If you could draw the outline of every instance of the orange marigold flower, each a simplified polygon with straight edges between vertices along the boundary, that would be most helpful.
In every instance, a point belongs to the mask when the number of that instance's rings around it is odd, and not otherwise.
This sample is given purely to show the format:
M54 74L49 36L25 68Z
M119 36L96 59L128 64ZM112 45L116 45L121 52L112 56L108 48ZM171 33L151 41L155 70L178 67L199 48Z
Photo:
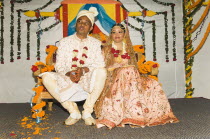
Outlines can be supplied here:
M133 47L134 51L138 52L145 53L144 46L142 45L134 45Z
M32 118L43 117L45 115L45 111L42 111L38 113L34 113L32 114Z
M46 102L44 101L40 102L42 103L37 104L31 108L33 109L31 110L37 110L45 106L46 104Z

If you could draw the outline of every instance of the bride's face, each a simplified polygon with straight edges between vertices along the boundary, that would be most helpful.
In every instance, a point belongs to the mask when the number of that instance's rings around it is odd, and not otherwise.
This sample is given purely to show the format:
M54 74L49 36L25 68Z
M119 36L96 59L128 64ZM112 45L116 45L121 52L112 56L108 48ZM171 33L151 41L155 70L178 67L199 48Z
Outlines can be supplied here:
M118 26L114 26L112 29L111 36L112 40L116 43L119 43L123 41L124 37L125 34L123 29L122 29Z

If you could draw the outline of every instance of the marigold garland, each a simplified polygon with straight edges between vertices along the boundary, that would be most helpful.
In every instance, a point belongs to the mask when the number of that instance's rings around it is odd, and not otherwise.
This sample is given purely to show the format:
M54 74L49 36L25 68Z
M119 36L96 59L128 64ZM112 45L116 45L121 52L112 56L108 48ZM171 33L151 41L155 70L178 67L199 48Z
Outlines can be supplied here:
M42 112L34 113L32 114L32 118L41 117L43 117L45 115L45 111L40 111Z
M53 45L50 45L46 46L46 50L45 50L47 54L48 52L48 54L45 60L47 66L48 65L52 65L52 62L53 64L56 60L54 56L56 52L57 49L59 49L55 46Z
M33 98L32 102L35 103L36 103L39 97L40 97L40 93L44 90L44 87L43 86L39 86L32 89L32 90L36 92L36 94Z
M192 68L194 60L194 57L193 57L202 47L209 33L208 28L210 27L208 27L206 32L202 40L195 50L194 51L194 46L193 48L192 43L194 40L194 38L192 42L191 36L192 38L192 34L200 25L202 21L203 23L205 19L204 19L207 14L207 10L204 11L201 18L200 19L196 24L194 27L192 23L193 19L193 16L201 7L204 1L205 0L198 0L196 3L192 4L191 1L187 0L184 0L183 3L183 15L187 15L186 16L184 16L183 24L184 22L184 39L185 57L185 62L186 78L185 76L186 82L186 93L185 97L188 98L192 98L192 96L194 92L194 88L192 88L192 81L191 83L192 77ZM197 33L195 34L197 35ZM197 36L195 37L197 38Z
M39 61L37 62L33 65L32 65L31 69L35 76L37 76L41 73L53 71L54 69L54 65L50 62L50 59L54 58L53 57L53 53L56 52L57 48L57 47L52 45L48 45L45 50L48 54L48 56L46 58L46 64L42 62ZM41 103L37 104L37 100L38 102L41 94L44 90L45 89L42 83L42 79L39 77L37 77L38 81L36 85L37 86L32 89L34 92L35 90L35 96L33 98L32 103L36 103L36 105L32 107L32 112L34 112L32 116L32 118L42 118L45 114L45 112L43 111L40 112L39 109L43 108L46 104L46 102L42 101Z
M193 33L200 25L204 20L207 15L208 15L210 4L208 4L206 8L205 9L205 10L201 16L199 20L193 27L190 31L189 29L189 33ZM209 3L210 3L210 2L209 1Z
M31 111L33 112L32 117L33 118L39 118L37 117L42 118L45 114L45 112L43 111L40 112L39 109L44 108L42 107L46 106L46 102L44 101L40 101L42 102L37 104L37 102L41 94L41 93L44 89L44 87L42 86L38 86L32 89L32 90L36 92L36 93L32 101L32 103L36 103L34 104L36 105L32 106Z
M209 34L210 30L210 23L209 23L203 38L200 43L194 51L189 51L192 53L189 53L186 59L187 60L191 57L195 55L197 52L198 54L198 52L202 47L206 40ZM191 50L191 49L190 48L190 50Z
M189 10L193 9L198 6L198 4L202 1L200 0L196 0L195 4L194 2L192 6L190 2L188 6L187 4L186 8Z
M189 9L187 8L184 9L188 12L186 12L186 16L191 17L193 17L195 14L196 13L199 11L202 6L202 3L206 0L201 0L199 4L193 9L191 9L187 10Z
M44 107L46 104L46 102L44 101L40 102L42 103L36 104L36 105L32 107L32 112L36 112L36 110L37 110Z
M40 117L40 118L44 116L45 114L44 112L40 112L37 110L43 108L46 104L46 102L42 101L41 103L37 104L37 101L39 101L40 96L44 89L44 87L41 83L40 85L42 79L38 77L37 76L38 81L36 87L35 87L31 90L35 91L35 95L32 100L32 103L35 103L35 107L34 105L31 110L32 110L33 113L32 118L36 118ZM54 65L53 67L46 65L42 62L38 62L40 61L36 62L34 65L33 64L31 69L33 72L37 72L35 71L40 70L41 73L45 72L49 70L49 71L54 70Z

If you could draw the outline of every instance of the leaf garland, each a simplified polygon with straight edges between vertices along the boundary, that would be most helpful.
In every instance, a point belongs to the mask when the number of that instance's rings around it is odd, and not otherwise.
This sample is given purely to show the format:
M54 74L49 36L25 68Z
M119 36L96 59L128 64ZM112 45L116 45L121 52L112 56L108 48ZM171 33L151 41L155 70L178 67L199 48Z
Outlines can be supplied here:
M157 15L163 14L164 16L165 33L165 44L166 58L166 62L169 62L168 51L169 51L168 44L168 25L167 12L157 12L156 11ZM153 60L155 61L157 60L156 55L156 45L153 45ZM138 6L139 6L143 9L147 11L149 10L143 6L136 0L134 0ZM154 39L152 40L156 40L155 39L154 35L157 35L155 34L156 32L156 28L153 27L153 37ZM154 23L153 25L155 25Z
M17 39L17 47L18 45L17 59L20 59L21 57L21 13L23 13L29 11L29 10L18 9L17 11L18 15L17 32L18 30ZM41 19L36 19L34 20L26 20L27 26L27 41L26 50L27 56L27 60L30 60L30 28L31 22L39 22L40 20ZM56 1L54 0L50 0L50 1L43 5L43 6L36 9L33 11L38 11L43 9L50 5L53 1ZM27 3L32 1L30 0L21 0L17 1L17 0L15 2L23 4L23 3ZM45 19L49 17L47 17L42 17L42 19ZM38 50L37 53L40 53Z
M30 20L28 20L26 21L27 25L27 50L26 48L27 56L27 60L30 60L30 27L31 23Z
M157 12L156 11L157 15L162 15L160 14L164 15L164 19L165 33L165 44L166 58L166 62L169 62L169 58L168 51L169 53L168 38L168 22L167 13L166 11L164 12ZM157 25L155 23L155 21L142 21L144 20L137 18L139 17L131 17L137 20L138 22L142 22L151 23L153 27L152 26L153 36L152 38L153 42L153 60L155 61L157 60L156 55L156 41L155 43L156 37L155 38L156 34L156 27L153 26ZM144 10L148 11L148 9L143 6L136 0L134 0L138 6ZM174 47L173 46L173 51L174 53L175 51L175 55L173 52L173 57L174 55L173 60L176 60L176 49L174 49ZM175 41L175 39L173 36L173 41ZM124 6L121 7L125 8L128 11ZM174 45L172 45L175 46L175 42ZM175 23L174 24L175 26Z
M142 36L142 40L144 48L145 50L145 33L142 28L138 28L132 25L128 22L128 20L123 21L126 23L124 24L126 24L137 31L139 31ZM129 12L122 3L121 7L128 12ZM143 22L142 18L141 20L140 18L139 21L137 20L139 22ZM136 17L131 17L134 18L136 20Z
M153 33L152 37L153 47L153 61L157 61L156 52L156 24L155 20L153 20L152 25L152 29Z
M174 11L175 4L173 4L171 5L172 11L172 28L173 42L173 61L177 61L176 48L176 32L175 19L175 9Z
M1 24L0 31L1 36L0 37L0 47L1 45L0 52L0 58L1 64L4 64L4 35L3 37L4 33L4 0L1 1L0 13L1 15L0 16L1 16L0 20Z
M62 22L58 21L57 22L42 30L40 30L36 32L37 36L37 60L40 60L40 39L41 41L40 34L43 32L47 32L48 31L60 23Z
M132 18L138 21L138 22L142 22L143 23L144 22L150 24L152 24L152 33L153 31L152 35L153 49L153 61L157 61L156 54L156 25L155 20L147 21L148 20L143 20L137 17L130 17ZM142 28L142 31L143 33L140 34L144 34L144 37L141 38L143 38L143 42L145 43L145 42L145 33ZM144 44L143 43L144 47L145 47L145 44Z
M172 28L173 42L173 61L176 61L177 60L176 51L176 36L175 21L175 9L174 11L175 4L173 3L169 3L161 2L157 0L152 0L155 2L162 5L167 6L171 6L172 18Z
M10 37L10 62L14 62L14 47L13 49L14 43L14 2L16 1L12 0L10 1L11 5L11 8L10 6L11 13L10 18L11 16L10 27L10 34L11 32Z
M167 11L164 11L166 12L160 12L161 15L163 13L164 17L165 33L165 44L166 58L166 62L169 62L169 58L168 51L169 53L168 39L168 23L167 14L168 16Z
M18 34L17 32L17 42L18 50L17 55L17 59L21 59L21 21L20 23L21 19L21 13L22 11L21 10L17 10L18 19L17 30Z
M132 16L130 17L134 19L138 21L136 22L143 22L141 23L145 22L151 24L152 22L152 28L153 36L152 34L153 48L153 61L157 61L156 54L156 27L155 20L150 21L144 20L141 19L135 16L135 17ZM142 37L143 45L145 50L145 33L142 28L138 29L140 28L135 27L126 21L126 24L130 25L129 26L137 31L138 31L142 34L144 34L144 37ZM124 7L126 6L122 5L122 8L128 12L128 10ZM142 8L144 8L143 6Z
M16 3L22 3L20 4L24 3L27 3L33 1L31 0L15 0Z

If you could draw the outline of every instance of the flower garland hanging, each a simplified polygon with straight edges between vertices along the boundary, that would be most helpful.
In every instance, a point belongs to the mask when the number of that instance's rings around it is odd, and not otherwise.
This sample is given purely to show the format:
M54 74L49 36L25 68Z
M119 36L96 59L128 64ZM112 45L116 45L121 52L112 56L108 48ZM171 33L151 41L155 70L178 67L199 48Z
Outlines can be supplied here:
M21 9L20 9L18 10L17 11L18 18L17 29L17 33L18 31L17 36L17 44L18 48L17 51L18 49L17 55L17 59L21 59Z
M10 27L10 34L11 32L10 37L10 62L14 62L14 47L13 49L14 41L14 4L15 0L11 0L10 2L11 6L11 13L10 18L11 16Z
M27 50L26 48L27 56L27 60L30 60L30 27L31 23L30 20L26 20L27 26Z
M168 16L167 11L166 11L164 12L163 13L164 17L165 31L165 44L166 58L166 62L169 62L169 58L168 51L169 53L168 39L168 23L167 14ZM162 13L162 12L161 11L161 13Z
M17 24L17 29L18 33L17 34L17 47L18 45L17 59L21 59L21 13L23 13L29 11L29 10L18 9L17 12L18 17ZM30 28L31 22L34 22L34 20L26 20L27 24L27 44L26 48L28 49L26 49L27 55L27 60L30 60ZM39 10L41 10L45 8L50 5L53 1L56 1L54 0L50 0L50 1L46 3L46 4L41 7L34 10L34 11ZM31 0L15 0L16 3L20 3L22 4L27 3L33 1ZM45 17L44 19L46 19Z
M169 62L169 58L168 51L169 53L168 38L168 24L167 13L166 11L164 12L154 12L158 15L162 14L163 16L164 14L164 18L165 32L165 44L166 58L166 62ZM157 60L156 55L156 45L157 44L153 43L153 61L156 61ZM152 28L153 34L153 39L151 40L155 41L155 38L156 28L154 27L155 23L154 21L150 21L150 22L153 26L153 30ZM148 9L143 6L136 0L134 0L139 7L143 9L145 10L143 11L148 11ZM143 22L143 20L141 20L137 17L133 17L131 18L138 19L137 21L139 22ZM128 10L123 6L122 4L122 8L126 10L127 12ZM176 57L174 57L173 59L175 62L176 58ZM174 51L175 53L175 49L173 49ZM172 55L176 56L175 54Z
M125 21L124 21L127 26L129 26L137 31L139 31L142 37L141 36L143 45L145 48L145 33L143 29L141 28L139 28L135 27L128 22L128 16ZM140 23L146 22L146 23L149 21L144 21L141 19L131 16L133 18L136 20L138 21L136 22L142 22ZM129 12L122 3L121 7L128 12Z
M33 0L15 0L16 3L22 3L20 4L31 2Z
M0 58L1 64L4 64L4 1L1 1L0 12L1 15L0 16L1 16L0 21L1 22L0 33L1 37L0 35L0 48L1 46L0 51Z
M40 14L39 10L34 11L36 12L36 14L35 12L36 16L39 20L38 27L38 31L36 32L37 36L37 56L36 56L38 61L39 59L40 61L40 44L41 36L43 32L41 27L42 19L41 15Z
M155 0L152 0L155 2L162 5L167 6L171 6L172 20L172 28L173 42L173 61L176 61L177 60L176 51L176 34L175 30L176 32L175 25L175 9L174 11L175 4L173 3L167 3Z
M155 20L153 20L152 25L152 29L153 33L152 37L153 47L153 61L157 61L156 52L156 24Z
M36 32L37 36L37 56L36 56L38 61L39 59L40 61L40 40L41 40L40 36L42 33L47 31L53 28L60 23L62 22L60 21L56 21L55 23L44 29L40 30Z

